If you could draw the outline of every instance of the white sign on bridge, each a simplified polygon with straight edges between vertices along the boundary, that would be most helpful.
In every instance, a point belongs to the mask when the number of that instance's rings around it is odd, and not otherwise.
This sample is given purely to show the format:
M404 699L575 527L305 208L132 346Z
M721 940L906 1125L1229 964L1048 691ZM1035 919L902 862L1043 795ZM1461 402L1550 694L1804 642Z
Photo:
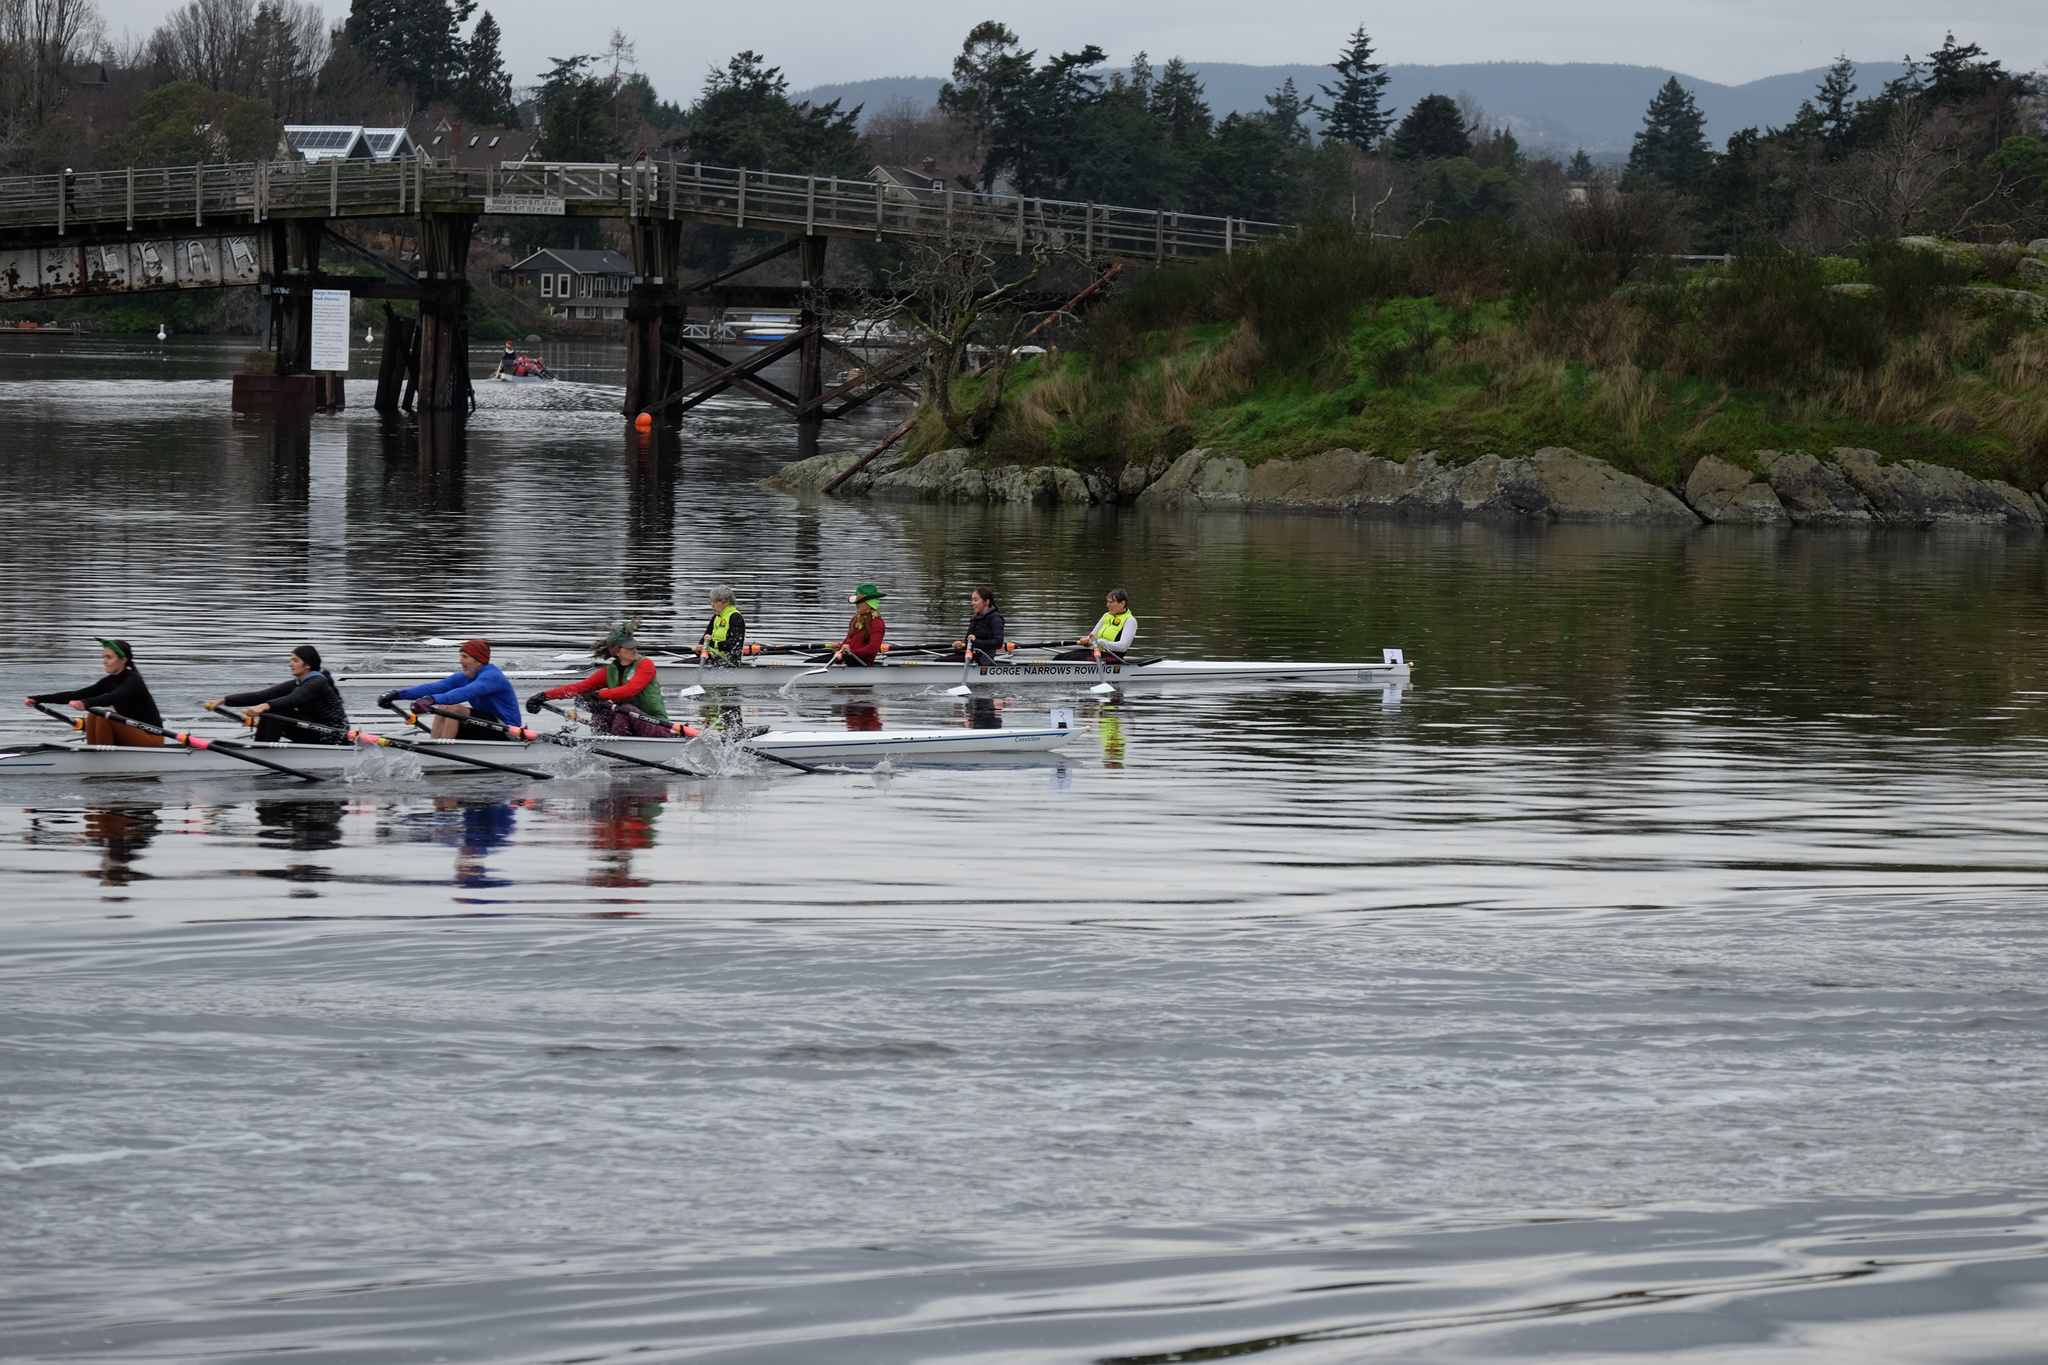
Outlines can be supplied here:
M484 200L484 213L496 215L546 215L561 216L565 214L565 199L556 196L511 194L507 195L487 195Z
M350 330L350 293L344 290L316 290L312 291L311 345L310 368L316 371L336 371L345 373L349 368Z

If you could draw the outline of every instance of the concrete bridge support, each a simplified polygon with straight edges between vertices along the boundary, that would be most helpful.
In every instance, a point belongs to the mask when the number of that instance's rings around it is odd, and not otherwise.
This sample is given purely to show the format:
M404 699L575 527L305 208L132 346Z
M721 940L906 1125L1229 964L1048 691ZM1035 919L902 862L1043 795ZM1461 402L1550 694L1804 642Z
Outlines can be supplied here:
M682 334L684 308L677 290L681 223L667 219L639 218L629 222L635 273L626 311L626 349L624 415L631 417L645 411L659 411L662 421L673 426L681 419L674 405L660 402L684 386L684 368L674 352Z

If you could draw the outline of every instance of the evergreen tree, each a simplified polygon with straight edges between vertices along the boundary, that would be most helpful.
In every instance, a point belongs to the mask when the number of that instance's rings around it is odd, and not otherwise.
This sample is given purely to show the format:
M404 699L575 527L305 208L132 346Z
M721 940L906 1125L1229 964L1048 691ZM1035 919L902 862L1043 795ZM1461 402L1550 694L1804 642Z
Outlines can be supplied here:
M1154 73L1149 61L1148 53L1142 50L1134 56L1131 66L1129 78L1129 87L1141 103L1148 102L1154 83Z
M1627 177L1640 183L1681 190L1712 161L1713 154L1703 134L1704 116L1698 111L1693 96L1672 76L1654 96L1646 113L1643 128L1637 132L1627 166Z
M1290 148L1304 146L1309 142L1309 133L1302 116L1311 108L1299 93L1291 76L1270 96L1266 97L1267 112L1264 117L1284 144Z
M1818 103L1815 107L1817 132L1831 153L1838 154L1848 143L1855 116L1855 107L1851 99L1857 88L1855 81L1856 66L1843 54L1830 68L1818 90Z
M476 8L476 0L353 0L345 29L348 41L386 81L409 90L419 105L450 96L467 65L467 51L460 31Z
M836 100L817 106L787 99L787 80L778 68L766 67L760 54L745 50L731 58L725 70L712 69L700 98L687 115L689 158L713 165L799 173L859 176L868 169L857 131L859 107L842 112Z
M1178 147L1207 138L1213 124L1213 118L1198 77L1186 67L1181 58L1175 57L1167 63L1153 87L1150 102L1151 111L1167 128L1170 141Z
M1443 159L1467 156L1471 150L1470 138L1457 104L1448 96L1432 93L1416 103L1396 128L1393 139L1393 153L1396 159L1406 161Z
M465 46L465 62L461 77L454 91L454 98L463 117L474 122L493 124L509 124L517 118L512 96L511 79L504 66L501 50L502 35L498 23L489 11L484 11Z
M1594 176L1594 165L1582 147L1575 152L1566 170L1567 179L1574 181L1588 181Z
M1319 87L1330 102L1327 106L1312 106L1323 116L1325 136L1349 143L1366 154L1375 151L1394 120L1382 106L1383 90L1391 78L1375 60L1368 33L1361 24L1352 36L1348 50L1332 65L1340 77L1336 85Z

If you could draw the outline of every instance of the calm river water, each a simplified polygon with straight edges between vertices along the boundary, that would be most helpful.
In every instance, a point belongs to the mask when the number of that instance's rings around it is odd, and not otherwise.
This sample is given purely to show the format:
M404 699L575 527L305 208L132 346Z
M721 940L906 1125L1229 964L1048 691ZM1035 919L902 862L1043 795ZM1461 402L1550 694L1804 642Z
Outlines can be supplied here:
M82 683L96 671L95 634L131 638L167 711L274 678L301 639L347 665L444 662L423 640L491 635L502 659L539 661L631 613L655 639L691 638L713 583L731 582L757 633L787 640L837 631L852 583L879 582L893 636L953 635L969 584L992 578L1018 639L1079 631L1113 582L1130 588L1146 646L1180 657L1370 658L1399 645L1417 662L1417 687L1396 705L1352 687L1008 698L1011 725L1078 705L1082 740L1047 764L810 776L779 769L709 782L416 776L394 761L305 792L265 775L172 783L14 779L0 804L0 1356L22 1360L997 1362L1574 1358L1781 1362L2038 1360L2048 1353L2048 843L2048 559L2038 538L1515 529L794 503L755 484L793 449L792 433L743 400L707 406L673 442L622 435L613 351L552 355L575 384L486 389L465 443L448 447L362 408L296 423L228 413L236 347L7 338L0 362L0 696ZM748 700L754 721L860 722L852 693ZM886 697L888 724L959 723L951 697ZM899 420L881 411L836 436L851 446Z

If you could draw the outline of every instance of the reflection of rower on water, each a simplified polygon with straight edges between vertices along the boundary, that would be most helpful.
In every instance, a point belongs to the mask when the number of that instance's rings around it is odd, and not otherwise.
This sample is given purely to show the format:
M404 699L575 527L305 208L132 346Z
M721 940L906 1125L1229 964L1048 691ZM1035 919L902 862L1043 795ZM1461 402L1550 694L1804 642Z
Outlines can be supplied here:
M473 712L516 728L520 724L519 701L510 681L490 660L489 642L479 638L466 641L460 648L458 672L437 681L386 692L377 699L380 708L396 700L422 700L430 706L455 711L457 716L436 715L431 738L502 741L510 739L503 731L467 721L464 717Z
M516 351L513 343L509 340L504 343L504 352L496 372L498 378L546 379L554 376L539 359Z
M210 710L220 706L247 710L258 716L254 738L258 743L305 739L305 733L285 722L291 718L345 732L350 726L345 706L331 680L322 672L320 655L315 647L306 643L295 648L287 660L291 678L273 686L220 697L204 704Z
M1130 612L1128 595L1123 588L1112 588L1106 595L1105 611L1092 631L1076 643L1083 647L1054 655L1055 659L1066 661L1093 659L1095 649L1100 648L1107 663L1123 660L1137 635L1137 620Z
M589 724L599 734L667 739L673 736L659 686L655 662L639 653L633 631L635 623L623 624L593 647L593 654L608 661L582 680L540 692L526 700L526 711L537 714L545 701L591 696Z
M987 663L1003 651L1006 638L1006 623L996 604L995 590L991 584L981 583L971 590L969 603L971 615L965 634L967 639L954 641L953 652L939 656L943 660L962 660L971 640L977 663Z
M745 640L745 620L735 608L733 592L729 586L719 585L710 592L710 604L713 614L705 629L700 646L704 653L704 662L716 666L736 666L743 659Z
M832 658L834 662L850 662L859 666L874 665L882 649L886 632L886 624L874 605L885 596L874 584L860 584L846 598L857 605L843 640L833 653Z
M149 725L162 726L162 716L135 664L132 648L126 640L101 638L104 676L82 689L29 696L26 704L66 704L83 712L96 705ZM84 718L83 731L86 744L162 747L164 738L90 713Z

